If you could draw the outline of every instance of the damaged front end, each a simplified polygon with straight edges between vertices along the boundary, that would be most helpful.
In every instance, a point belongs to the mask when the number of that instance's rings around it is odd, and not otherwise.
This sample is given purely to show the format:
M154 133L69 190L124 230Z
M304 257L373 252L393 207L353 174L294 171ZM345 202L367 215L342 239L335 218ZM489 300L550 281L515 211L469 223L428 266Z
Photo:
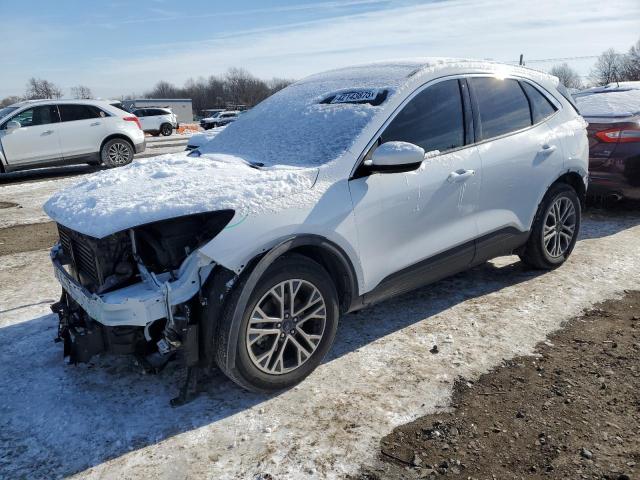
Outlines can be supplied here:
M86 362L99 353L136 354L149 370L158 371L172 358L180 354L186 366L197 365L201 356L201 349L200 330L211 336L211 327L202 328L201 313L207 301L202 290L216 265L211 259L201 254L198 249L221 232L233 218L234 210L224 210L208 213L191 215L140 226L99 239L59 226L60 242L50 251L55 274L62 287L62 297L51 309L59 315L58 341L64 341L64 355L71 363ZM226 277L235 277L223 268Z

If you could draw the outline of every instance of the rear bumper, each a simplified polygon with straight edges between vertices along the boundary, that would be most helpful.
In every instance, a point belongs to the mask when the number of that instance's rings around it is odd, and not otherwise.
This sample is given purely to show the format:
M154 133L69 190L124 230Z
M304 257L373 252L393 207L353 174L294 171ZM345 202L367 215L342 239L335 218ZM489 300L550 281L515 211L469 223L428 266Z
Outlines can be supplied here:
M619 197L634 200L640 200L640 186L636 185L632 185L627 181L623 175L613 174L609 174L601 172L592 172L590 175L588 194L591 197Z
M146 149L146 140L141 141L143 142L134 145L134 149L136 154L144 152Z
M76 281L65 268L66 263L58 244L50 251L55 275L62 288L82 309L91 319L105 326L117 327L146 326L152 322L172 315L172 307L186 302L196 295L202 283L206 280L214 265L206 258L195 252L187 258L181 267L175 280L171 280L168 274L151 275L142 282L100 295L90 292Z

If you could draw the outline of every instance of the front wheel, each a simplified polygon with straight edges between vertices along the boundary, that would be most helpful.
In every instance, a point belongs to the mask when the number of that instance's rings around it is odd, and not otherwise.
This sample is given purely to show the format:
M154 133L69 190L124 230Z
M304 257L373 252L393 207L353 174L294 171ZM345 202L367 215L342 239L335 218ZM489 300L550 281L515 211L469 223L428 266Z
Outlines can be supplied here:
M132 162L134 155L134 150L132 145L124 139L117 138L108 141L103 146L100 154L102 162L107 168L112 168L125 165Z
M521 260L529 266L540 269L553 269L564 263L571 253L576 243L580 228L581 216L581 208L579 199L574 189L567 184L561 183L551 187L538 208L529 239L520 255Z
M241 386L247 389L260 392L272 392L290 387L300 382L318 366L328 351L335 337L339 314L337 293L330 277L321 265L303 256L297 255L288 255L276 261L259 280L251 294L238 327L233 325L232 318L244 285L239 285L231 296L221 322L216 355L218 365L224 373ZM225 350L232 336L233 328L238 328L234 362L228 362Z

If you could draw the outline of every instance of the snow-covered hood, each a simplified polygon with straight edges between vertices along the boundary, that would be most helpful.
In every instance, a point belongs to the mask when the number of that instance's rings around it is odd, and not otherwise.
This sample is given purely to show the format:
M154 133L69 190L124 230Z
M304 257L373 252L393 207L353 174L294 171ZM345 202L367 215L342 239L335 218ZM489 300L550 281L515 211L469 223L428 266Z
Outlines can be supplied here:
M318 172L317 168L271 168L259 170L251 167L241 158L228 155L204 155L200 157L189 157L185 152L139 160L127 166L91 175L78 183L55 194L44 205L45 212L55 221L69 228L94 237L99 238L130 228L156 221L197 213L226 209L235 209L237 219L249 214L267 210L275 211L312 202L314 185Z

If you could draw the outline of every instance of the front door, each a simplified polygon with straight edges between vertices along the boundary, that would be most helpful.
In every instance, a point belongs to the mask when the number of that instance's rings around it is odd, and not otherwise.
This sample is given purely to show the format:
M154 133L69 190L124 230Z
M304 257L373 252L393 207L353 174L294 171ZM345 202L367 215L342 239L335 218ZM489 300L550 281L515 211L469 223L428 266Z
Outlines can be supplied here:
M61 159L61 148L59 138L59 119L56 105L43 105L26 109L12 117L9 121L14 121L20 123L20 128L12 130L7 130L7 121L0 130L0 140L7 162L10 167L42 162L57 161Z
M432 84L414 95L383 131L377 144L393 141L404 141L421 146L427 154L422 167L410 173L379 173L350 180L350 188L358 235L359 254L364 276L364 290L369 291L377 287L387 290L387 294L397 293L464 268L471 263L474 252L473 241L478 233L475 219L480 187L480 158L474 146L464 147L469 142L466 133L461 84L454 79Z

